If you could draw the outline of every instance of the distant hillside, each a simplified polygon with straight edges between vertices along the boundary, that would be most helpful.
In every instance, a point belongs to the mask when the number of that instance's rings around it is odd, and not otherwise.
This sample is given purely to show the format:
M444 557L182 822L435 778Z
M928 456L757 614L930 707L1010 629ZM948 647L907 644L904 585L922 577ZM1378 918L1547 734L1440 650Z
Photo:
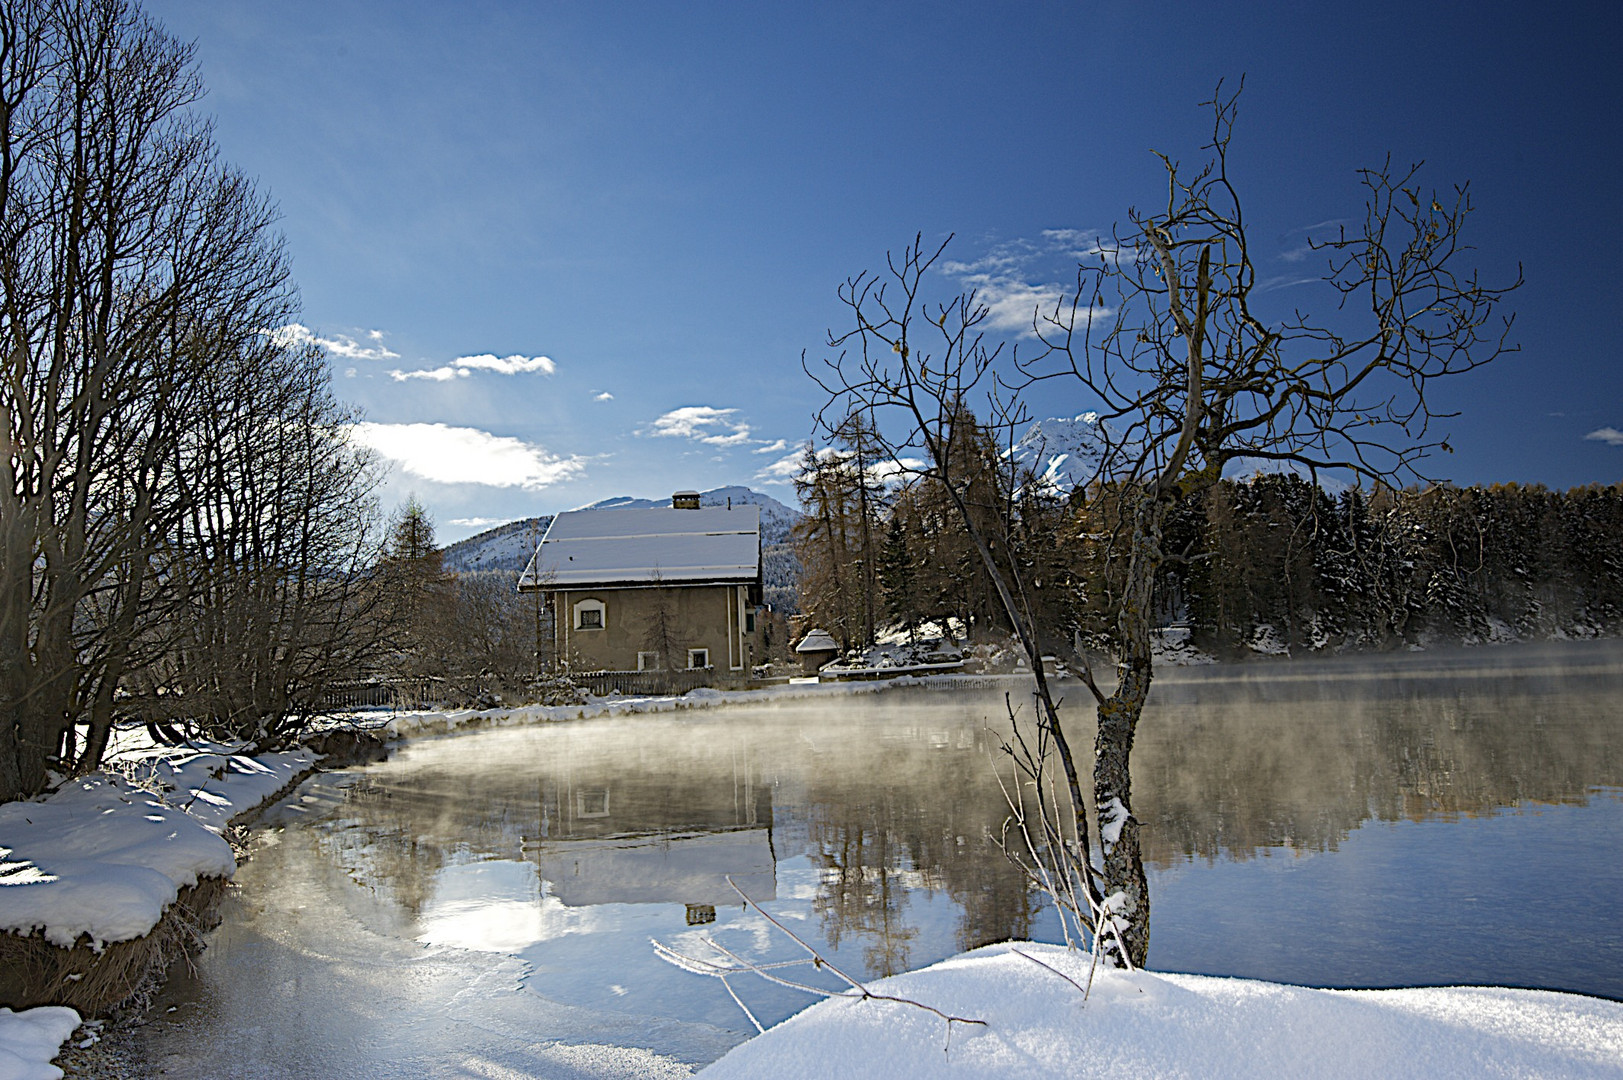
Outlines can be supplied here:
M800 568L788 545L790 530L801 515L775 498L736 484L701 493L702 506L725 506L731 498L733 505L753 505L760 508L763 552L763 582L767 602L780 611L795 611L795 596ZM445 547L444 568L459 573L482 571L522 571L553 518L548 515L510 522ZM603 500L581 509L604 510L668 506L670 501L618 497Z
M761 508L762 542L764 547L786 542L791 528L800 517L800 513L770 496L739 485L732 485L700 493L700 503L704 506L725 506L730 499L733 505L753 505ZM633 508L656 508L670 505L669 499L637 499L622 496L599 501L580 509L599 510Z
M447 546L443 551L444 565L447 570L458 573L481 571L521 571L529 561L552 519L550 514L507 523Z

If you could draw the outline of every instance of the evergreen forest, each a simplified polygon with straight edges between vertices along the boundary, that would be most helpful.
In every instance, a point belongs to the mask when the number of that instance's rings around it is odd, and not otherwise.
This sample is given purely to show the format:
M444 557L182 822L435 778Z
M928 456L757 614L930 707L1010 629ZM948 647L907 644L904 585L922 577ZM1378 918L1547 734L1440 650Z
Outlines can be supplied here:
M1154 622L1159 628L1186 627L1195 646L1218 657L1370 650L1552 638L1586 638L1614 634L1623 605L1623 484L1553 491L1537 485L1382 487L1330 491L1292 473L1267 473L1219 483L1178 503L1166 526L1168 556L1158 570ZM826 628L847 648L863 647L884 630L957 620L971 637L1001 635L1010 629L976 549L945 497L927 478L898 486L878 482L859 450L811 453L799 491L805 515L795 534L795 551L803 567L798 601L809 622ZM1062 493L1027 477L1012 484L996 453L986 452L987 468L967 483L972 508L986 516L998 563L1013 570L1051 651L1104 641L1123 544L1104 529L1111 492L1096 486Z

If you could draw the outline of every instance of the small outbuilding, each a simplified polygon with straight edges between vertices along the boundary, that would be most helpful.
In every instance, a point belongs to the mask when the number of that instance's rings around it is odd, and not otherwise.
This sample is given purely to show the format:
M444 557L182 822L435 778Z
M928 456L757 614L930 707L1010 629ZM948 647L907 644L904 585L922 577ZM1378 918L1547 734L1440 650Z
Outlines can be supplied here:
M805 674L810 675L816 674L822 667L838 657L840 650L838 645L828 632L819 628L811 630L794 649L801 659Z

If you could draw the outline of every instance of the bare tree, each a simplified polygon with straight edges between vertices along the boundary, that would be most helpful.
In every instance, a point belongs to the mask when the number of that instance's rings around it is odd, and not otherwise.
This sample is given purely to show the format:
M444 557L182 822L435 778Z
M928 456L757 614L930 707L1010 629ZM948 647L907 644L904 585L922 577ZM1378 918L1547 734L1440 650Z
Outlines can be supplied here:
M0 5L0 430L0 770L0 799L40 791L53 767L65 773L97 766L124 684L168 645L160 627L183 601L182 577L170 572L212 481L195 434L204 420L230 406L215 370L286 353L265 331L288 323L296 305L271 208L248 179L219 161L209 127L192 108L202 91L189 47L169 37L127 0L14 0ZM342 429L318 423L330 448L342 444ZM268 467L282 451L272 440L255 464ZM364 490L343 496L363 503Z
M453 671L465 675L489 674L506 679L517 680L531 674L535 663L536 623L534 601L517 591L518 572L514 571L481 570L456 573L452 582L456 603L455 619L448 631L455 637L448 645L448 651L453 657Z
M187 494L185 514L157 561L177 607L154 636L162 651L141 672L145 696L125 700L156 719L184 719L211 736L248 740L267 747L301 731L329 684L376 663L386 637L385 613L370 574L377 557L374 501L368 497L378 478L369 458L351 445L346 434L353 415L331 397L324 358L311 349L284 349L262 335L245 354L225 355L203 376L213 407L188 427L176 473Z
M187 47L167 37L130 5L114 0L61 4L21 1L0 7L0 120L5 150L0 159L0 330L4 360L0 416L8 442L0 471L0 797L40 790L50 758L67 767L96 759L110 723L114 696L155 589L150 562L185 505L174 476L182 431L204 403L197 376L222 338L240 342L287 311L292 299L269 208L242 176L217 163L209 129L189 108L201 92Z
M1053 869L1074 875L1080 913L1114 962L1139 966L1148 954L1149 898L1131 797L1130 754L1152 678L1151 630L1158 570L1166 559L1162 528L1174 503L1213 485L1237 457L1289 463L1309 471L1334 468L1377 480L1416 477L1428 452L1449 447L1436 433L1428 391L1434 380L1472 370L1506 352L1510 321L1494 314L1511 285L1490 288L1459 266L1469 251L1460 234L1471 208L1467 187L1445 195L1420 187L1418 167L1395 171L1389 163L1360 173L1367 201L1361 225L1313 241L1327 261L1324 279L1340 297L1334 310L1316 319L1298 310L1272 319L1265 313L1239 196L1226 169L1237 100L1219 89L1207 159L1192 174L1163 155L1168 184L1164 209L1128 214L1128 223L1078 273L1075 292L1051 309L1034 313L1036 352L1006 352L983 336L988 309L972 292L932 306L923 296L928 274L946 247L909 246L883 276L859 274L840 289L856 327L829 339L832 357L811 373L830 396L829 416L866 413L896 459L921 456L920 471L951 493L1036 673L1042 746L1051 745L1063 771L1075 833L1046 844ZM1032 592L1019 557L1001 557L1019 542L1019 518L1011 503L1023 484L1012 463L1001 492L1010 508L996 519L977 514L950 436L973 392L982 395L995 428L1009 438L1027 419L1021 396L1056 379L1087 391L1098 404L1099 469L1082 492L1105 527L1093 536L1111 563L1106 638L1118 661L1118 679L1108 694L1084 668L1098 712L1091 790L1100 861L1092 861L1087 807L1072 751L1042 671Z
M685 646L681 631L681 623L677 615L673 590L667 585L657 567L653 572L642 644L644 649L655 654L658 671L669 671L685 665L677 663Z

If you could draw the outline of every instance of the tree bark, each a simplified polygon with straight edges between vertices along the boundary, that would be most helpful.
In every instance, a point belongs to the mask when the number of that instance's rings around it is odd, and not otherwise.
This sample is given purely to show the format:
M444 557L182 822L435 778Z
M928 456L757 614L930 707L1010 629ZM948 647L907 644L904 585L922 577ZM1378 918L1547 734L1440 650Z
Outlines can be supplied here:
M1101 934L1107 949L1124 948L1124 959L1134 967L1143 967L1148 956L1150 901L1140 844L1140 823L1132 813L1130 760L1136 730L1153 678L1150 629L1155 577L1162 558L1161 537L1166 503L1154 494L1139 494L1117 625L1117 643L1120 667L1118 684L1114 692L1099 705L1094 768L1094 795L1101 835L1105 899L1116 918L1120 942Z

